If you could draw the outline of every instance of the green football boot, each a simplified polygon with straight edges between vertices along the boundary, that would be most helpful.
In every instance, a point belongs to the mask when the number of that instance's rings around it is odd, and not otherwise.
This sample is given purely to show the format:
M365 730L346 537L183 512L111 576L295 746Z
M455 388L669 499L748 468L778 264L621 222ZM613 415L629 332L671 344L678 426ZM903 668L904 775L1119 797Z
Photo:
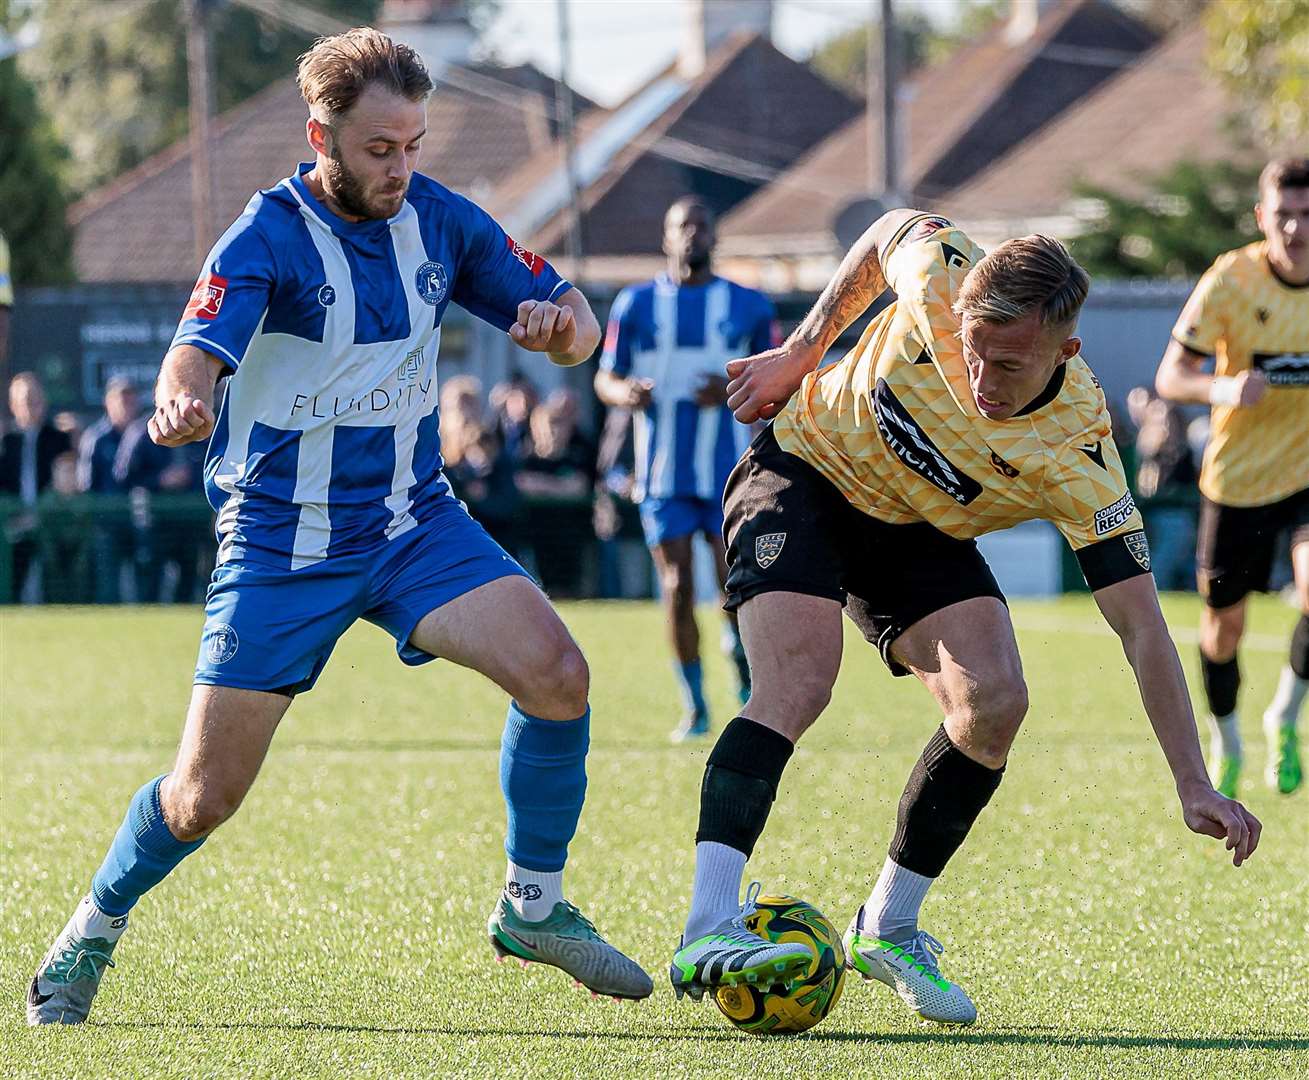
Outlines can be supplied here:
M949 981L941 973L938 960L944 946L926 931L919 931L907 941L897 944L881 939L875 931L864 927L864 909L862 905L844 936L846 966L866 980L882 982L893 989L907 1006L921 1017L940 1023L967 1025L974 1023L978 1015L975 1006L963 988Z
M1211 762L1211 779L1216 790L1221 794L1230 799L1237 799L1238 782L1242 766L1242 758L1228 755L1217 755Z
M502 893L488 921L489 940L500 962L508 958L516 959L524 967L533 962L557 967L573 977L576 983L590 990L593 997L604 995L619 999L643 999L653 992L652 979L641 967L607 942L573 904L566 901L557 902L547 919L534 922L523 919L514 910L509 898Z
M808 946L799 943L771 942L747 929L746 921L756 910L755 901L761 890L757 881L748 888L745 904L735 913L692 941L681 941L670 966L670 981L678 1000L687 995L699 1002L706 992L722 986L750 985L765 989L775 986L789 987L795 980L804 977L813 961L813 954Z
M1278 724L1269 728L1268 734L1269 754L1266 775L1267 783L1283 794L1292 794L1302 784L1303 774L1296 727Z

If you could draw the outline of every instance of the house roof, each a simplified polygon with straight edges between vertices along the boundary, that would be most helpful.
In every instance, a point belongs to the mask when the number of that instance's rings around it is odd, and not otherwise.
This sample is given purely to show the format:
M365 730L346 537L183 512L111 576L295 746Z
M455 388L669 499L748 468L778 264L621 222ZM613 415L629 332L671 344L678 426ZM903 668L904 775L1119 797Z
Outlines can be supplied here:
M859 104L805 66L787 57L761 36L738 34L718 48L699 77L686 81L672 67L657 75L626 102L579 135L579 159L587 165L581 192L588 252L603 256L656 254L660 249L663 216L670 202L690 192L701 196L718 213L726 212L776 177L827 135L859 113ZM560 197L521 229L536 250L553 251L563 245L568 224L563 190ZM494 205L522 205L527 193L548 183L546 169L558 168L556 156L550 160L530 159L495 192ZM607 153L587 156L608 140Z
M195 275L189 141L181 140L75 204L68 213L74 232L74 262L81 281L186 281ZM419 168L448 186L476 198L484 197L534 149L552 145L554 98L541 95L527 67L508 69L503 80L489 64L467 69L448 70L428 104L428 131ZM308 155L303 126L308 113L292 78L280 81L215 120L212 129L211 180L214 236L239 215L254 191L274 185Z
M905 185L920 204L937 199L1029 137L1151 47L1156 37L1143 24L1104 0L1064 0L1041 18L1034 33L1019 42L1010 41L1008 24L997 25L986 36L909 79L902 116L908 146L904 171ZM882 165L881 115L875 112L847 123L769 187L749 200L721 223L725 249L756 247L769 251L778 237L814 250L833 244L832 221L843 206L877 188Z
M1033 222L1065 213L1080 182L1128 195L1142 194L1150 177L1167 171L1178 162L1229 159L1249 142L1231 126L1234 104L1203 62L1206 45L1204 27L1193 27L1171 36L1133 67L1066 112L1056 122L951 193L940 207L960 220L1003 219Z

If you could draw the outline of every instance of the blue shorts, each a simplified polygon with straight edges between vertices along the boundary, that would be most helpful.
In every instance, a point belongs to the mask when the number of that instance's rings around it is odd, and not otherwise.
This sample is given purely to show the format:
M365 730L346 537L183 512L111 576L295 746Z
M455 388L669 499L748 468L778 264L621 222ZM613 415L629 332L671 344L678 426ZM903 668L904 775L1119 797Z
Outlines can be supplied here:
M452 497L438 503L435 516L396 539L363 553L335 556L296 570L275 568L239 559L216 567L206 596L206 617L195 675L195 683L294 694L312 688L339 638L360 616L394 636L402 662L413 666L436 658L408 643L413 630L427 613L486 583L509 575L529 576Z
M710 536L721 536L723 521L721 500L716 501L689 497L647 498L640 503L640 515L647 546L652 547L664 542L700 533Z

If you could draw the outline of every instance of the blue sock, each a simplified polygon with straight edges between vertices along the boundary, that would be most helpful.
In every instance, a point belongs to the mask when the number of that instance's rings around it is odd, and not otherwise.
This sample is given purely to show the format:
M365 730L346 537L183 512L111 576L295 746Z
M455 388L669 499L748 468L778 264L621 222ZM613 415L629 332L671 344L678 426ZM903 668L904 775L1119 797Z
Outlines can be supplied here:
M188 842L180 841L173 836L164 820L158 791L166 774L148 782L133 795L126 815L101 866L93 878L91 890L95 904L104 913L114 916L126 915L143 894L156 885L186 856L198 848L205 839Z
M707 715L707 705L704 698L702 685L703 681L701 661L697 659L689 662L677 662L675 669L687 711L699 717Z
M559 722L529 716L511 701L503 734L500 761L500 780L507 807L506 852L512 864L547 874L564 869L568 845L576 831L586 791L585 760L589 745L590 709L575 720Z

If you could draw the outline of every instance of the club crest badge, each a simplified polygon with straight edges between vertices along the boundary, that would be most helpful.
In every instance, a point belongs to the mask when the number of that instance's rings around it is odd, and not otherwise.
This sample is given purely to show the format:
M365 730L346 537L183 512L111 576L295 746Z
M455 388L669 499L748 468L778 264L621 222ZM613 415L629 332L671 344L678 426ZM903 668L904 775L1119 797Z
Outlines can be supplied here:
M756 538L755 549L756 560L761 569L766 569L772 565L781 554L787 535L784 531L760 535Z
M438 262L426 261L418 269L415 276L415 285L420 298L429 305L436 306L445 299L448 289L448 278L445 268Z
M1124 539L1130 553L1138 564L1146 571L1150 571L1150 556L1148 543L1145 533L1141 531L1136 531L1125 535Z
M228 662L236 655L239 645L239 638L233 627L224 623L219 623L209 627L204 636L206 654L209 661L213 664L218 665Z

